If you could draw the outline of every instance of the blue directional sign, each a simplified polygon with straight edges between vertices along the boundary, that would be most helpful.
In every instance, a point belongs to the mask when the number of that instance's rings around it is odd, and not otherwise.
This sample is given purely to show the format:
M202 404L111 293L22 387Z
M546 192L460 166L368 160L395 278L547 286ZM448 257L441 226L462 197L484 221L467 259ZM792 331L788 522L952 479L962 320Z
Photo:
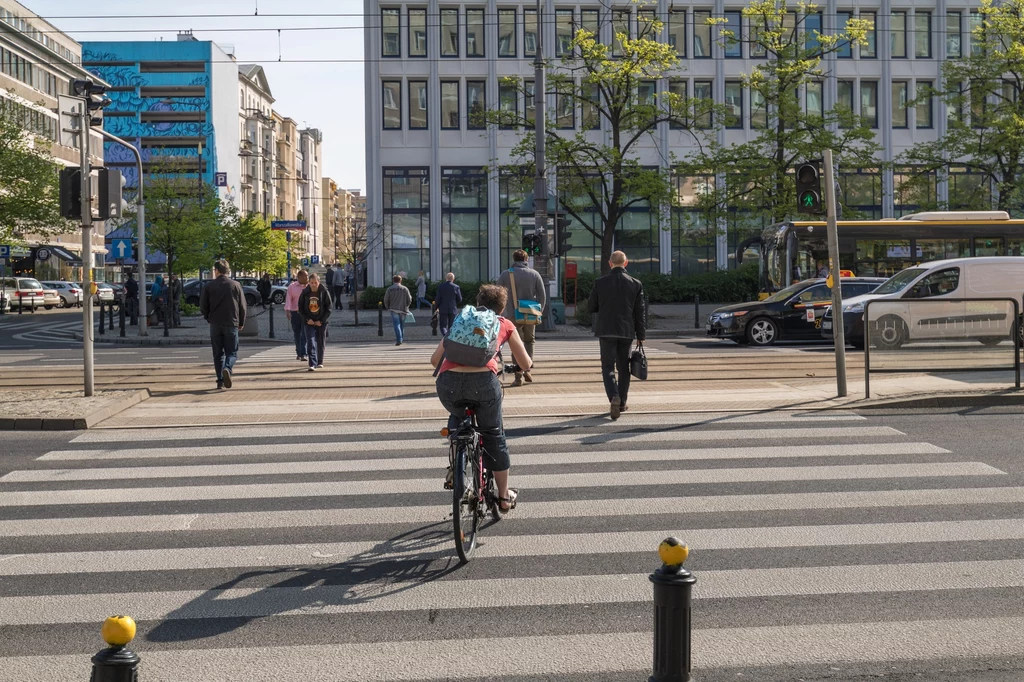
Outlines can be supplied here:
M271 229L276 230L307 230L307 224L305 220L296 220L294 221L271 221Z
M307 267L310 265L310 259L307 257L302 257L301 262L302 266Z
M133 255L132 239L122 238L111 239L109 252L116 258L119 259L131 258Z
M310 257L310 261L312 265L316 265L320 263L320 256L318 255L313 255Z
M11 252L11 247L8 245L0 245L0 258L9 258L11 255L10 250Z

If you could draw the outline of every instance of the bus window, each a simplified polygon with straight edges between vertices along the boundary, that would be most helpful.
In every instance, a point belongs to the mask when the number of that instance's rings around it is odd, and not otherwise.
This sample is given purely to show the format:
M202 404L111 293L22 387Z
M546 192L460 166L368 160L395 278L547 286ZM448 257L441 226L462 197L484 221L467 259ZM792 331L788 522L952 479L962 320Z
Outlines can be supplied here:
M999 237L987 238L976 237L974 241L975 251L974 256L1005 256L1003 246L1003 238Z
M926 298L942 296L953 292L958 288L960 277L960 268L954 267L935 272L919 281L908 294L906 298Z
M917 248L917 259L924 262L965 257L969 257L969 239L920 239L916 240Z

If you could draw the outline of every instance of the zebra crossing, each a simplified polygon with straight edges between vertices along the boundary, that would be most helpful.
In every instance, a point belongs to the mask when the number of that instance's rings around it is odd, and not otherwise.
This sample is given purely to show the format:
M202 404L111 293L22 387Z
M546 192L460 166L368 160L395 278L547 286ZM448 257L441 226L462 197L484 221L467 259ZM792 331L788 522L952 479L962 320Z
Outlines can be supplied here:
M0 478L0 681L83 680L99 644L98 625L113 612L133 615L140 627L133 647L144 658L141 679L170 681L533 679L646 680L651 660L651 588L646 576L655 566L657 542L672 534L688 542L695 575L693 665L700 679L797 680L796 670L913 670L935 663L950 671L990 659L1024 662L1024 487L977 452L954 452L855 413L629 414L617 423L591 418L544 418L506 421L520 506L500 522L485 526L471 563L459 566L451 539L450 494L441 489L447 448L429 422L156 428L140 432L90 430Z

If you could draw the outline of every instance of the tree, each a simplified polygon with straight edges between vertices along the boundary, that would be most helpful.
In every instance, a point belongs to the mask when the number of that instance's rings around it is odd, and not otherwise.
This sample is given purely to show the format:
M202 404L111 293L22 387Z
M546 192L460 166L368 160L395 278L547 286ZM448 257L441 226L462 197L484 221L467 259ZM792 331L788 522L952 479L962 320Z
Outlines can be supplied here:
M145 196L147 227L147 248L151 251L160 251L167 257L167 273L189 273L209 265L210 245L217 243L218 212L220 204L217 190L211 185L176 175L166 168L157 170L146 179Z
M943 65L943 88L917 94L920 102L938 95L949 109L946 134L937 141L920 143L903 155L900 160L915 167L915 172L908 182L911 188L924 187L931 179L948 177L949 165L962 167L981 182L966 182L950 188L949 202L942 208L991 209L994 202L998 209L1021 215L1024 202L1024 0L981 0L978 25L972 31L970 49L960 58L946 61Z
M702 152L682 162L678 172L694 177L725 175L725 183L717 182L700 199L702 210L714 217L738 211L756 223L779 222L792 213L796 205L794 167L804 161L822 158L822 150L831 148L838 163L852 167L877 166L875 155L879 149L870 126L854 115L849 106L823 106L823 60L853 44L866 45L870 22L851 18L843 30L828 35L821 30L821 16L816 5L802 2L787 6L786 0L755 0L741 11L751 28L746 41L753 57L758 57L750 74L743 76L742 87L750 91L751 127L757 130L752 139L730 145L711 140ZM711 19L710 23L719 25L722 45L730 46L743 38L723 26L724 20ZM728 109L713 123L717 128L731 127L736 115ZM809 104L801 103L801 94L805 95Z
M222 202L217 218L218 222L213 241L211 245L212 257L224 257L236 272L268 272L275 275L281 275L286 270L286 255L287 245L284 235L271 229L269 225L260 214L252 213L242 216L238 208L230 202Z
M17 242L25 234L53 235L74 231L74 225L60 215L59 188L59 169L49 153L49 141L29 132L29 110L4 98L0 98L0 243Z
M693 100L673 91L656 95L650 84L680 68L675 48L656 39L663 25L642 10L637 39L631 39L628 33L616 33L614 47L599 43L592 31L578 30L560 64L546 66L547 99L556 105L549 108L546 142L547 165L556 169L558 190L562 208L601 243L601 268L605 274L615 241L615 232L629 208L646 205L656 214L672 201L672 169L645 164L641 155L643 143L652 140L657 144L656 133L663 122L687 132L695 129L694 120L711 112L711 103ZM483 120L498 127L520 129L520 138L511 151L511 163L498 166L498 170L517 178L526 178L524 171L533 168L535 141L532 121L523 113L508 111L500 101L497 108L480 114ZM570 135L558 128L560 116L574 115L582 111L582 130ZM529 100L534 96L525 83L516 79L502 79L505 92L521 92Z

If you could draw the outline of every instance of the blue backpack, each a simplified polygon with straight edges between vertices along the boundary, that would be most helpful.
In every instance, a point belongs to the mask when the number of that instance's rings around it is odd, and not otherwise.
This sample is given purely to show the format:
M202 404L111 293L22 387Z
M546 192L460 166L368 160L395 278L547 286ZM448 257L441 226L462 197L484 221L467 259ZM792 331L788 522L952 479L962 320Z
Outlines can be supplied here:
M466 306L460 312L452 324L448 334L443 341L445 359L460 365L478 367L485 367L497 354L499 349L500 315L486 308Z

